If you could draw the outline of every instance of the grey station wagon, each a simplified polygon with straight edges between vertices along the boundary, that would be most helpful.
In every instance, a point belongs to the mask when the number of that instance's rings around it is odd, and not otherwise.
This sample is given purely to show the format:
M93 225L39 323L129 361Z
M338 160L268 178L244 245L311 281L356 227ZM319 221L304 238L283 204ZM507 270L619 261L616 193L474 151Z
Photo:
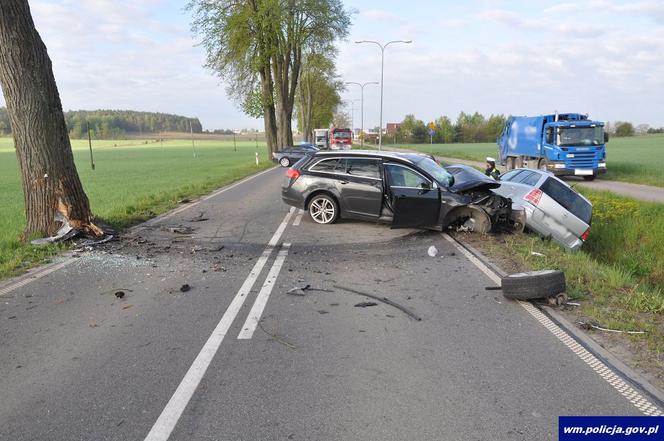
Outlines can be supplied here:
M361 151L336 152L332 151L322 151L304 158L288 169L282 184L282 198L285 203L309 212L314 222L321 224L331 224L341 217L388 223L394 228L419 227L440 230L454 226L470 231L487 232L497 226L522 230L525 224L525 216L522 211L512 211L511 200L489 191L500 183L485 177L474 178L455 186L455 178L427 155L412 153Z

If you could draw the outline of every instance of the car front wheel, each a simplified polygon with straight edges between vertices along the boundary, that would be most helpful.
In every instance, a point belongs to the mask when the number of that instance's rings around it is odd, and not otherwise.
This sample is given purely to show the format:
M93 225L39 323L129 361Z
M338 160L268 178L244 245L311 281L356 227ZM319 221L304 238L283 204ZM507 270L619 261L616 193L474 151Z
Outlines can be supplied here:
M285 157L282 157L279 162L281 166L286 167L290 166L290 162L289 158Z
M335 222L338 217L338 207L336 201L328 195L316 195L311 201L309 205L309 213L313 221L320 224L330 224Z

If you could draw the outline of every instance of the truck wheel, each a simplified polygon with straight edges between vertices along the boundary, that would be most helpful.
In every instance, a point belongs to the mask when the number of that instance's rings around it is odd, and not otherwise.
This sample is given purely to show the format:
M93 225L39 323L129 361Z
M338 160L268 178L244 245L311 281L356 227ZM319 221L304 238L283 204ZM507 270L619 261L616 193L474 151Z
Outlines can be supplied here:
M547 171L548 160L545 158L541 158L538 163L538 169L543 171Z
M516 168L515 166L516 160L514 157L508 157L506 162L506 166L508 171L512 170Z
M523 156L517 156L519 157L514 157L514 163L513 161L514 168L522 168L524 163Z
M583 177L585 181L591 181L595 180L596 176L596 175L592 174L594 175L584 176Z
M503 294L506 298L517 300L528 300L555 296L566 291L566 285L564 272L556 270L546 270L542 271L534 271L512 274L502 278L501 286Z

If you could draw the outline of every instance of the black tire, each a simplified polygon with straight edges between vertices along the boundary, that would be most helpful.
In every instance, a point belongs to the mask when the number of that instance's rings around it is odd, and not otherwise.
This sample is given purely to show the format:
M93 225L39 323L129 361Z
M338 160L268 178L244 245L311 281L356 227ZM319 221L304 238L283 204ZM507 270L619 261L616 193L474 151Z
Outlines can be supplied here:
M282 157L279 161L280 165L284 167L289 167L291 163L288 157Z
M509 171L515 169L516 159L515 157L508 157L506 163L506 167L508 172Z
M586 181L591 181L595 180L596 177L597 176L593 174L593 175L582 176L584 177L582 178Z
M544 171L548 171L547 164L548 166L548 160L545 158L541 158L538 163L537 169Z
M557 295L566 291L566 285L564 272L556 270L545 270L543 271L532 271L521 273L512 274L503 278L501 283L503 295L507 298L517 300L528 300L541 298L545 298Z

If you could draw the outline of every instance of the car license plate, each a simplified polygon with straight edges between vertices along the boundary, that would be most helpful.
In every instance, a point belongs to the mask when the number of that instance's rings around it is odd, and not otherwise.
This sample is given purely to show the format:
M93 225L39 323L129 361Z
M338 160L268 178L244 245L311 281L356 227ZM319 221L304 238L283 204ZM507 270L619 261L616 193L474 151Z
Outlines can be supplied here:
M588 175L593 175L593 170L591 169L575 169L575 175L585 176Z

